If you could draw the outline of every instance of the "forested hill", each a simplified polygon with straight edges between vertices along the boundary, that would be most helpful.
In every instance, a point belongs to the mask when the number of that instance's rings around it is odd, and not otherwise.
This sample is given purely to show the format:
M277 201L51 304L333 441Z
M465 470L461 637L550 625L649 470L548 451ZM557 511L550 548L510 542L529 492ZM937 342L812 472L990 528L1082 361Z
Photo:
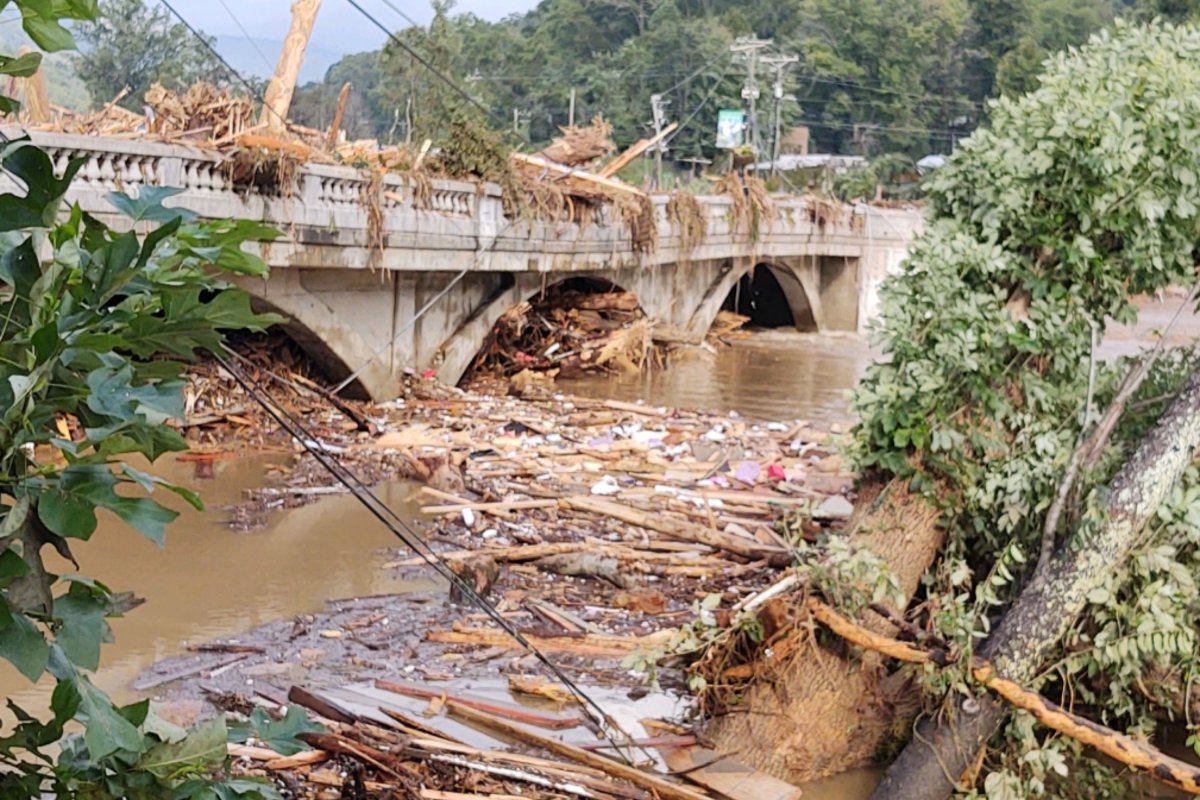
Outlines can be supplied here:
M755 36L775 41L771 52L796 55L800 60L787 69L785 123L810 126L816 151L872 154L899 152L914 156L947 151L986 114L985 100L999 93L1029 89L1041 62L1052 52L1080 42L1116 18L1163 17L1178 21L1200 17L1200 0L543 0L535 10L494 23L455 13L452 0L435 0L436 17L428 29L412 28L397 34L491 109L494 124L518 125L532 141L546 140L567 118L571 88L576 90L577 120L601 113L615 125L617 143L627 144L649 131L652 93L666 96L668 118L687 124L673 144L675 157L711 156L717 109L740 107L746 64L731 57L730 46L739 37ZM350 135L391 140L436 138L462 100L394 43L382 51L348 55L329 70L323 83L306 85L296 98L293 117L316 128L328 124L343 82L355 85L348 113ZM773 102L770 69L759 70L761 120L768 124ZM349 15L348 31L360 21Z

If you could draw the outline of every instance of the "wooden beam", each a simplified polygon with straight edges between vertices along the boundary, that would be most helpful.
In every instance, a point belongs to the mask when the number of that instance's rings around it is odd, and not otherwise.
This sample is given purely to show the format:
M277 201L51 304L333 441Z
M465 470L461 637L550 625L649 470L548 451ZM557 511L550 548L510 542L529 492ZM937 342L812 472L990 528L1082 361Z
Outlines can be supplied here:
M518 153L512 153L511 158L516 162L551 173L559 177L569 184L574 184L583 190L600 188L645 197L646 193L639 189L605 175L574 169L537 156Z
M281 130L286 127L286 121L308 43L315 23L321 0L295 0L291 8L292 20L276 68L265 93L261 122L272 129Z
M339 136L349 95L352 87L351 82L346 82L340 90L334 116L327 136L326 145L326 150L333 151L338 143Z
M30 122L35 123L49 122L51 115L51 108L43 63L34 74L24 79L24 105L22 110L26 113ZM22 46L18 52L20 56L34 51L30 47Z
M537 734L523 727L452 702L448 707L451 714L493 730L503 733L577 762L600 770L613 777L624 780L649 791L666 800L712 800L707 795L627 765L563 742L558 739Z
M972 674L976 680L1011 704L1030 713L1045 726L1096 750L1136 770L1144 772L1153 779L1191 795L1200 795L1200 768L1170 756L1150 745L1098 724L1064 709L1041 695L997 674L991 663L974 656L970 663ZM815 598L810 597L806 605L816 618L838 635L855 645L878 652L895 659L914 663L939 662L938 655L897 640L892 640L869 631Z
M672 123L652 138L640 140L598 171L597 174L603 177L610 178L645 152L659 143L678 128L678 123Z

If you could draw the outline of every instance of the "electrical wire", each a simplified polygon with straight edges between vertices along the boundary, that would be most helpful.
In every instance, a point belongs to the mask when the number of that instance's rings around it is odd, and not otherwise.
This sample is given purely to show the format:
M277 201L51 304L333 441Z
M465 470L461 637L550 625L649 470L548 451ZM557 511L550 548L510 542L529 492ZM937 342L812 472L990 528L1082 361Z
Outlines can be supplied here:
M533 656L565 686L596 719L604 736L612 743L623 760L633 763L624 750L635 745L633 738L592 698L546 655L534 645L497 609L456 573L446 560L429 546L418 534L351 471L330 455L329 451L298 417L267 394L238 367L219 353L214 353L214 358L278 425L294 439L323 467L332 475L382 524L473 604L482 611L510 637ZM619 742L613 731L625 739Z
M265 99L257 88L224 58L198 29L197 29L172 5L171 0L159 0L200 43L207 50L221 63L230 74L246 87L250 94L262 103L262 107L271 113L283 126L287 127L287 120L282 117L272 108L265 103Z
M488 117L494 117L493 112L472 96L456 82L436 67L407 43L398 37L365 9L355 0L346 0L350 5L388 37L388 39L401 48L460 96L472 105L479 109Z
M707 105L728 76L731 65L727 64L726 68L697 106L670 137L668 141L673 141L678 135L688 128L690 124Z
M259 46L256 39L252 37L228 4L225 0L217 0L225 10L236 26L262 60L269 74L273 71L274 66L263 52Z

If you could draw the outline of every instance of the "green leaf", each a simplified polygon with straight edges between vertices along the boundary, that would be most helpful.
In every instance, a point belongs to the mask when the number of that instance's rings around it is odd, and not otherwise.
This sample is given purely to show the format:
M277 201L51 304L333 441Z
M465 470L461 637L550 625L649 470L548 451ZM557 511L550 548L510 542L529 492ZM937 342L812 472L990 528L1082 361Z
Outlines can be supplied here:
M47 153L34 145L26 139L11 143L4 150L1 159L5 168L26 185L24 194L0 194L0 231L11 231L29 228L50 228L54 226L56 212L74 176L87 160L81 158L71 159L61 179L56 175L53 162Z
M76 674L73 680L80 697L80 713L85 719L84 742L90 756L95 762L119 751L139 752L142 748L143 738L136 726L120 714L106 695L91 683L88 677Z
M70 499L70 504L56 496L52 502L56 504L56 510L49 520L43 517L43 522L55 532L63 536L86 538L94 530L94 526L88 527L81 503L90 504L93 508L103 508L114 513L149 539L161 545L165 540L165 527L179 514L148 498L131 498L118 495L114 488L121 482L105 464L75 464L62 471L57 489L58 493ZM62 513L64 508L69 509L70 514ZM52 523L62 526L56 529ZM94 519L94 509L90 515ZM42 497L53 496L48 493ZM79 531L88 531L81 535Z
M7 660L25 677L31 681L35 681L45 672L50 656L49 646L41 630L23 614L17 613L11 616L12 623L0 629L0 658Z
M67 593L57 598L54 603L54 616L58 622L55 639L71 662L87 670L94 671L98 669L100 662L101 644L112 641L111 629L105 618L109 610L108 599L78 583L74 583Z
M0 73L18 77L30 77L38 71L42 62L42 53L31 52L16 57L0 56Z
M272 720L263 709L257 708L251 712L249 724L231 728L229 739L234 742L246 742L251 736L263 742L274 751L286 756L295 754L311 748L296 737L301 733L325 731L324 727L310 721L305 710L299 706L291 705L282 720Z
M175 222L194 219L196 214L186 209L165 207L162 202L169 198L183 193L185 189L172 187L140 186L136 199L127 193L114 191L107 195L108 201L120 212L134 221Z
M26 32L41 49L48 52L55 52L75 48L75 43L71 33L54 19L27 14L24 18L23 25Z
M188 735L188 730L166 720L158 712L163 708L163 704L155 701L150 701L148 708L148 713L141 725L142 731L146 734L154 736L162 742L173 743L183 741Z
M64 537L88 540L95 531L98 523L95 512L95 504L86 497L57 489L50 489L41 495L38 505L38 516L48 529Z
M194 508L199 511L204 511L204 505L199 495L185 487L172 483L161 478L139 470L124 462L121 467L124 474L131 478L148 492L153 491L155 487L162 487L176 494L184 499Z
M7 587L12 580L29 574L30 568L21 555L11 549L7 549L0 553L0 588Z
M154 746L139 759L134 768L151 774L163 781L171 781L187 775L209 772L223 764L226 756L228 735L225 719L221 716L199 725L190 731L184 740L176 742L164 742Z
M146 699L117 708L117 711L121 716L135 726L141 728L148 718L150 709L150 699Z
M167 381L135 386L133 382L135 375L134 367L129 363L118 369L105 367L94 370L87 375L87 385L91 391L86 404L92 411L112 418L124 420L134 415L141 415L154 424L161 424L171 419L181 419L184 413L183 386L182 381Z

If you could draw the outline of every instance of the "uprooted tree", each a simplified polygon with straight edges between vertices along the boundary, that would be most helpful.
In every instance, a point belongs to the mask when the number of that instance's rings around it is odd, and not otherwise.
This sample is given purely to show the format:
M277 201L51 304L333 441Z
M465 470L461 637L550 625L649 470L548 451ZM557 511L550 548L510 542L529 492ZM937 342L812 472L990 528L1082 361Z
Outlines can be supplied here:
M1200 473L1192 463L1200 441L1200 377L1192 350L1156 351L1136 362L1101 363L1096 349L1108 323L1134 319L1133 296L1195 283L1200 223L1200 30L1157 24L1117 27L1050 61L1038 91L993 105L992 126L970 137L931 182L929 230L914 245L902 274L886 284L878 337L886 357L871 367L854 400L860 418L849 451L864 477L856 526L803 553L804 585L835 603L868 632L905 635L934 645L944 656L904 669L883 655L810 633L804 602L775 602L701 659L715 739L741 758L793 779L827 774L878 758L912 735L875 797L940 798L958 791L995 798L1095 796L1120 787L1120 772L1090 757L1079 739L1049 730L989 692L980 675L995 675L1094 717L1101 736L1147 735L1161 719L1193 720L1190 690L1199 658L1195 620L1200 607Z

